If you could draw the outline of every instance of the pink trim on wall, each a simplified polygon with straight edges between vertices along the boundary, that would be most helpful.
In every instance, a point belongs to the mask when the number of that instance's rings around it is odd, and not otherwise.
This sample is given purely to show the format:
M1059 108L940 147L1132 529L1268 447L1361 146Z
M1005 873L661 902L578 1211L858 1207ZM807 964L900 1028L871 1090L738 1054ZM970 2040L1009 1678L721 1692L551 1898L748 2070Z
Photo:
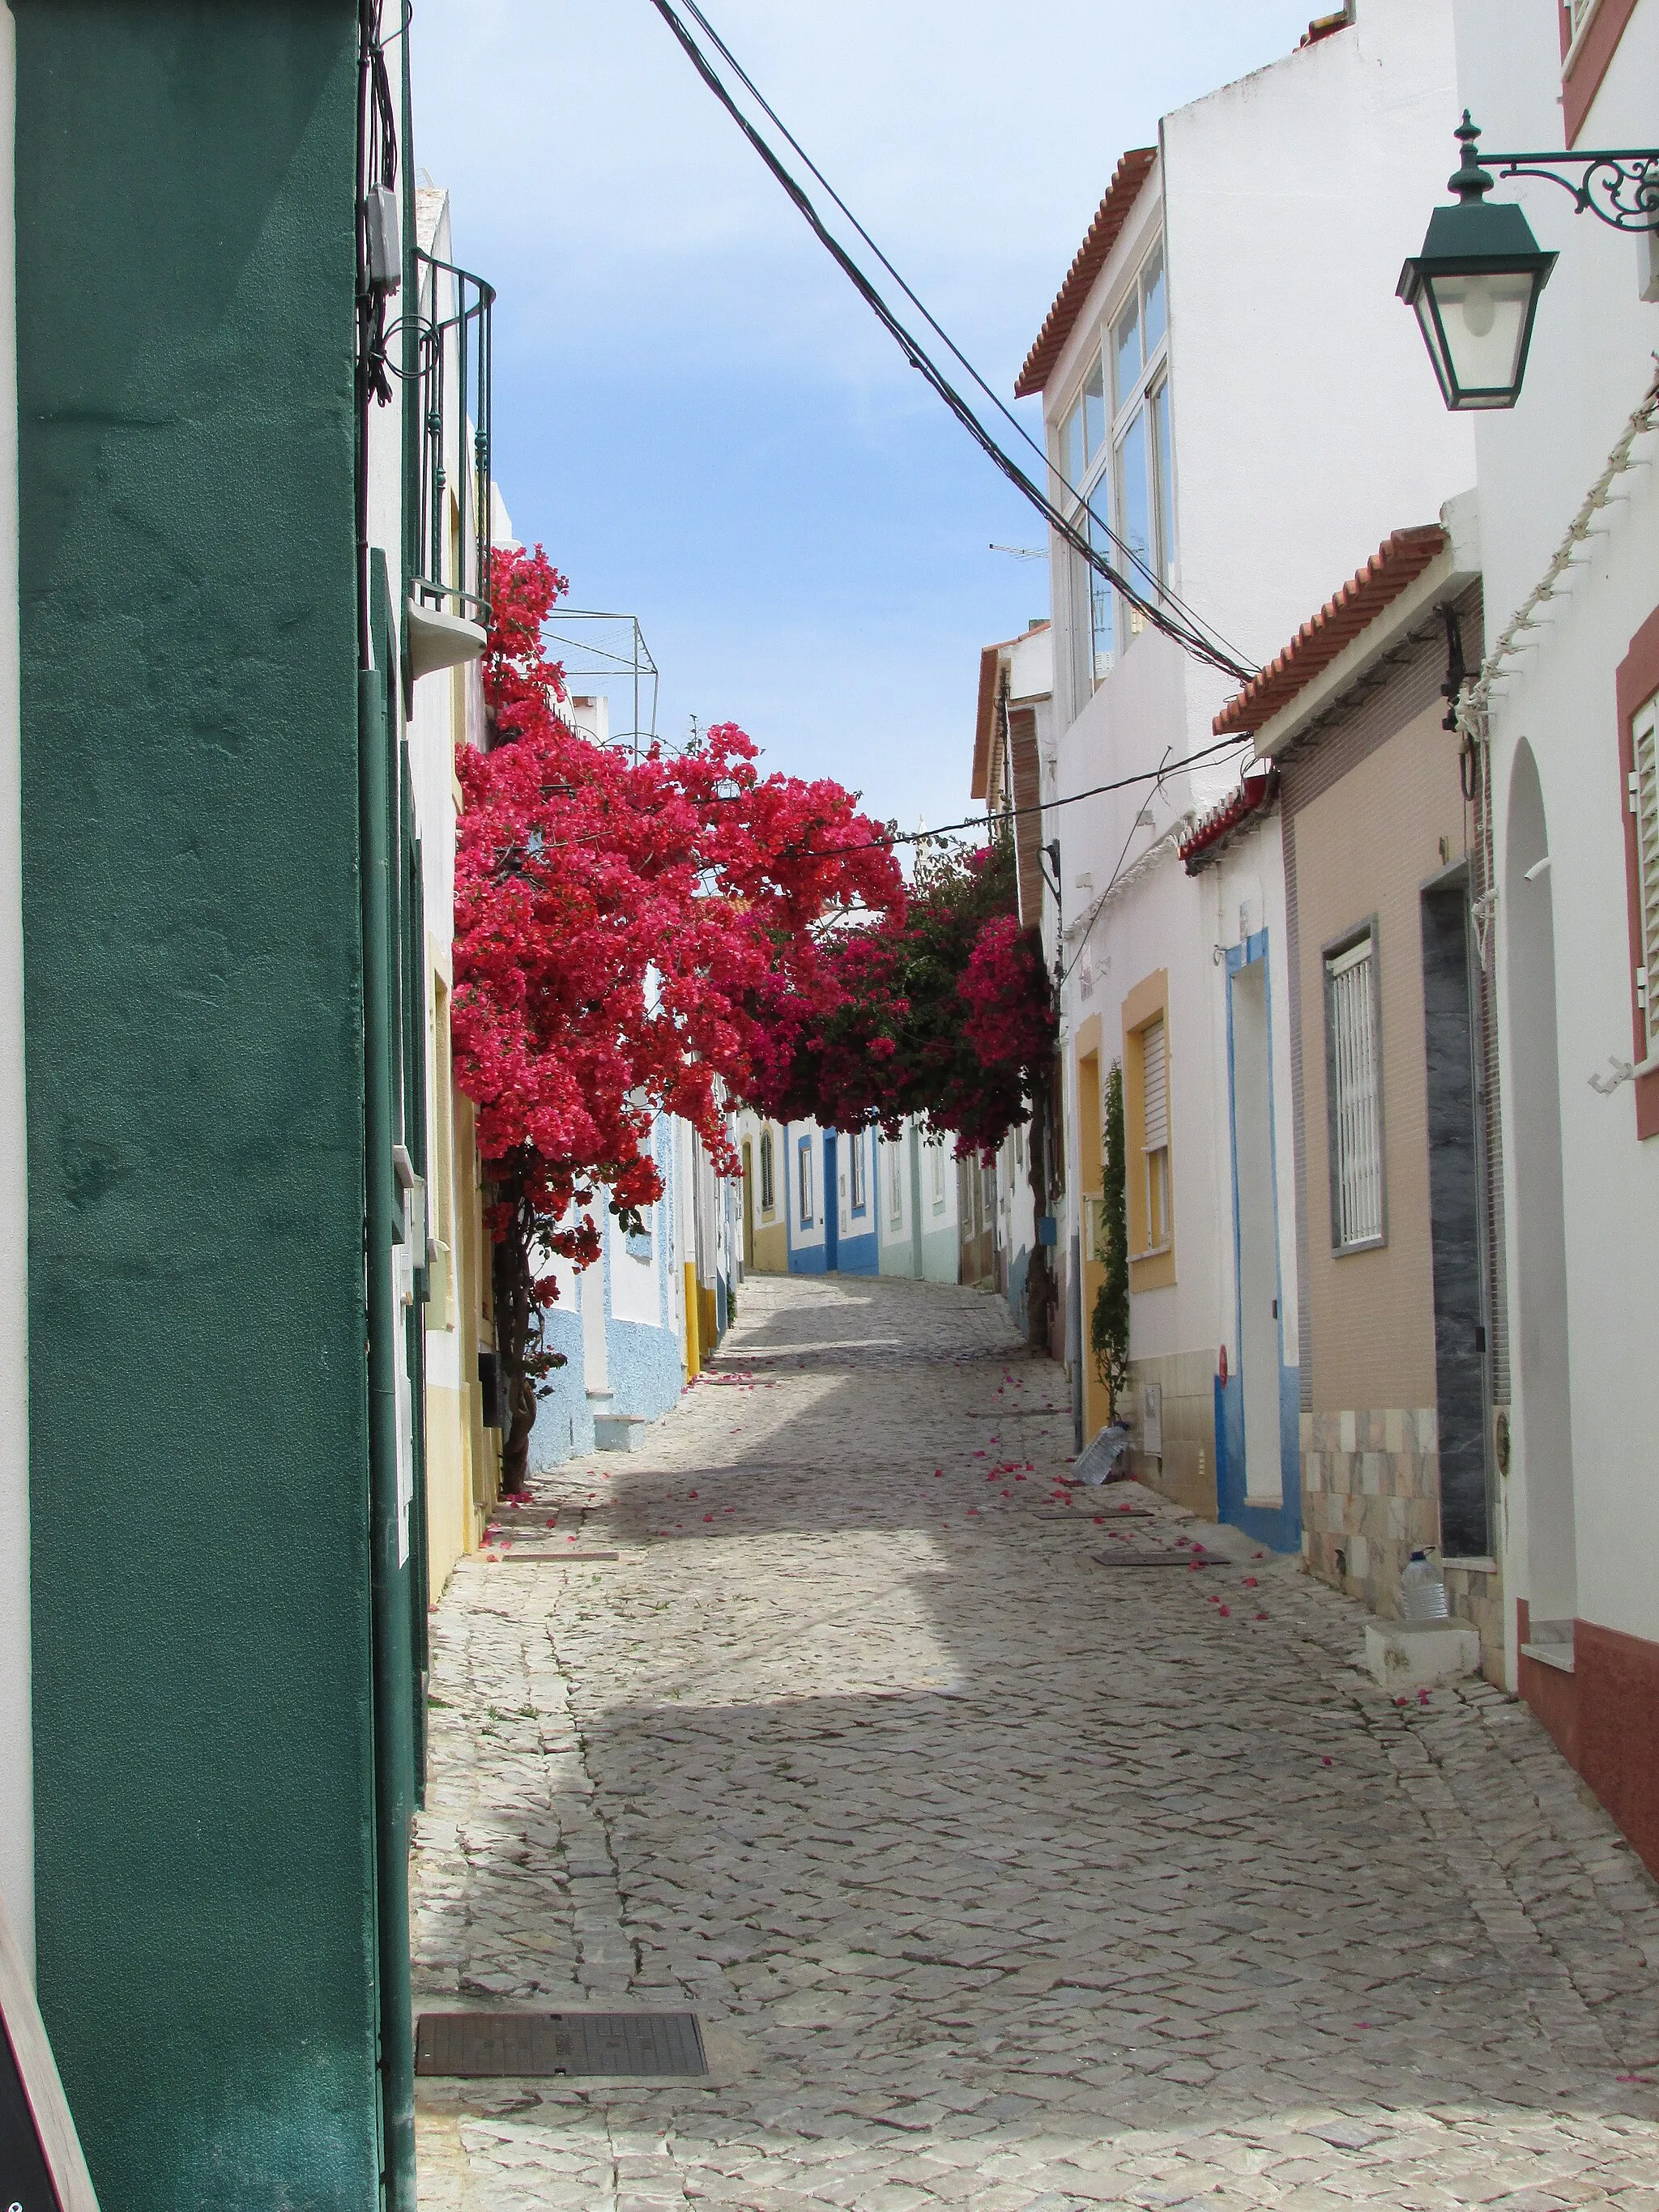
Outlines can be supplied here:
M1570 71L1563 78L1563 100L1565 144L1573 146L1637 3L1637 0L1603 0L1589 28ZM1563 8L1564 58L1569 40L1571 16Z

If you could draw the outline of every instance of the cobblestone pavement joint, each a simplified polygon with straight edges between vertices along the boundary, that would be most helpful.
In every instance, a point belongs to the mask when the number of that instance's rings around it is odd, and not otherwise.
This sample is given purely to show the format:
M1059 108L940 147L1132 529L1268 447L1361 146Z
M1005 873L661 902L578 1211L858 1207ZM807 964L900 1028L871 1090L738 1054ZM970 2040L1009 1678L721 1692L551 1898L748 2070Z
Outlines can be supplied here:
M1087 2208L1584 2207L1659 2212L1659 1892L1522 1706L1478 1680L1397 1704L1363 1673L1358 1608L1230 1530L1211 1531L1134 1486L1062 1490L1071 1431L1060 1370L1025 1356L997 1298L901 1280L750 1277L720 1356L635 1452L578 1462L547 1478L492 1550L462 1563L434 1618L429 1784L414 1853L417 2008L696 2009L712 2071L695 2082L420 2081L422 2201L479 2212L534 2206L675 2212L690 2204L801 2212L1087 2212ZM1234 1565L1103 1570L1093 1555L1211 1537ZM618 1553L614 1564L526 1563L532 1546Z

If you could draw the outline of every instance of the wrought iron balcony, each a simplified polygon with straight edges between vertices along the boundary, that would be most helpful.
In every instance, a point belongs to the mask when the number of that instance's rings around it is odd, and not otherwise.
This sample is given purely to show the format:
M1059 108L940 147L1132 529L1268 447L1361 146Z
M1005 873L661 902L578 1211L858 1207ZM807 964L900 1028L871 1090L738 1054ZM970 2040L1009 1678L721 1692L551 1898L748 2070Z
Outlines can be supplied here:
M415 343L416 410L411 437L412 595L416 606L487 629L490 619L490 514L491 317L495 289L474 274L423 252L416 252L418 295Z

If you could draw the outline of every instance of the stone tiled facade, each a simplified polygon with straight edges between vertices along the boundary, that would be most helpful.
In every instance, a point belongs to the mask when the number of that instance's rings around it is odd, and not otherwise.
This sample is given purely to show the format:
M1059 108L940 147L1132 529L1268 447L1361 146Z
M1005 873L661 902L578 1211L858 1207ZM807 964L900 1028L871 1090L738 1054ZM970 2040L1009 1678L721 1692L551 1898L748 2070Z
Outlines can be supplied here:
M1300 1424L1304 1556L1313 1571L1384 1620L1399 1616L1401 1572L1414 1549L1437 1550L1440 1537L1437 1416L1432 1407L1303 1413ZM1477 1628L1481 1637L1484 1668L1491 1678L1500 1682L1504 1635L1501 1576L1495 1565L1482 1563L1444 1568L1449 1610Z

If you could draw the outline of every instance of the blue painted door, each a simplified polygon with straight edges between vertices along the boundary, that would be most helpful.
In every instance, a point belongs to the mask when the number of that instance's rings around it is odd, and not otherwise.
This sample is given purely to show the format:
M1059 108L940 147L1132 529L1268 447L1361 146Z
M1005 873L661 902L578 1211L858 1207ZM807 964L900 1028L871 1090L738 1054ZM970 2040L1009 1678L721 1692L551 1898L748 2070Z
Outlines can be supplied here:
M827 1130L823 1139L824 1185L823 1189L825 1264L827 1272L837 1271L839 1260L839 1208L837 1179L838 1139L836 1131Z

